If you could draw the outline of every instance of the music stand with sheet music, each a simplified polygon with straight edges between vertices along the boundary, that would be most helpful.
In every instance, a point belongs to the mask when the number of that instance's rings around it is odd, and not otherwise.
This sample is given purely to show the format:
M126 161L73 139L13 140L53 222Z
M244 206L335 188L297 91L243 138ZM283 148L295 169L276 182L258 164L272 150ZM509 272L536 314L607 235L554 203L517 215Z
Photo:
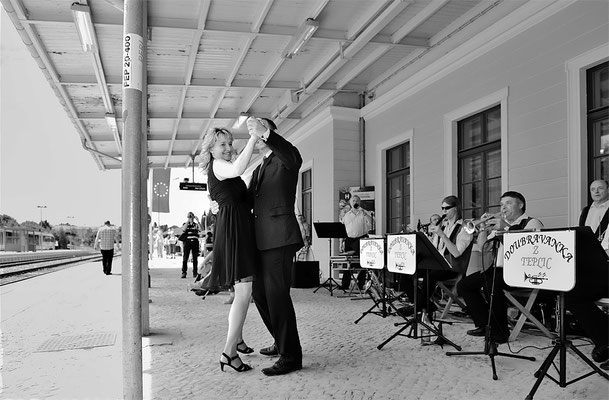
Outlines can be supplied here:
M332 239L340 239L348 237L344 224L337 222L314 222L313 225L318 238L327 238L329 245L329 273L328 278L315 289L314 293L323 287L327 288L333 297L333 290L340 289L347 293L332 277Z
M446 338L443 334L440 325L439 329L434 326L423 321L419 315L419 306L417 302L418 270L423 269L427 275L426 284L429 282L428 275L428 270L448 270L452 269L450 265L429 240L426 234L422 232L416 232L416 263L416 268L413 275L414 297L414 315L404 323L396 323L395 326L404 325L390 337L381 344L377 346L379 350L397 336L404 336L412 338L418 338L418 325L422 325L435 335L441 344L449 344L459 351L461 351L461 347ZM410 328L409 334L402 334L403 331Z
M532 400L544 377L547 377L563 388L578 381L596 373L609 380L609 375L601 369L566 338L565 321L565 291L584 290L591 280L602 279L607 280L607 267L608 257L604 250L590 228L586 227L561 228L549 230L543 229L541 233L549 231L574 231L575 237L575 245L573 269L573 285L571 290L560 287L549 286L548 290L558 290L559 338L554 341L554 346L540 367L534 374L537 379L529 394L524 399ZM593 370L567 382L566 371L566 354L567 348L571 350ZM558 375L558 380L548 373L549 366L554 365L554 359L558 354L560 367L556 368Z

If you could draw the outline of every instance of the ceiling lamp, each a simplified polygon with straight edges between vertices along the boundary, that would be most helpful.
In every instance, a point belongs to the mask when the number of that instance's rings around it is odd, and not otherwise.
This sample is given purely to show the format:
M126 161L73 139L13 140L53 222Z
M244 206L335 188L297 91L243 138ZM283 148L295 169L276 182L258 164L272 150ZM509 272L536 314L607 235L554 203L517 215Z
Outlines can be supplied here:
M311 18L308 18L298 29L297 33L291 40L286 48L287 49L284 58L292 58L295 54L299 52L304 45L312 36L319 27L319 22L318 22Z
M88 52L92 52L97 46L96 37L91 17L90 8L89 6L76 3L72 3L71 8L74 21L76 25L80 40L82 45L83 51Z

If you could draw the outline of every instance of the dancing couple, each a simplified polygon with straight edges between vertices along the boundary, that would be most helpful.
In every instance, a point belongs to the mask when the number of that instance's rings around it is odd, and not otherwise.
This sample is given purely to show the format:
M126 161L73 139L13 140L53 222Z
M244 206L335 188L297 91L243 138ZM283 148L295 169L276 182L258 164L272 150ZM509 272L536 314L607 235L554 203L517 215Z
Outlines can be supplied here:
M201 167L208 176L209 193L217 210L211 280L210 285L227 287L234 285L234 299L228 317L228 332L225 346L220 358L220 366L223 371L226 365L239 372L251 370L251 366L241 360L238 353L248 354L255 351L245 344L242 335L250 299L252 295L264 323L274 339L274 344L259 351L262 355L280 355L279 360L272 366L261 370L266 375L282 375L302 368L302 352L297 327L296 317L290 294L292 260L296 251L304 245L294 210L294 202L299 171L302 161L299 150L276 132L276 126L271 120L250 118L246 121L250 137L242 152L237 158L233 146L233 136L228 130L216 128L206 134L202 142ZM255 148L264 156L264 161L255 169L248 189L241 177L247 167Z

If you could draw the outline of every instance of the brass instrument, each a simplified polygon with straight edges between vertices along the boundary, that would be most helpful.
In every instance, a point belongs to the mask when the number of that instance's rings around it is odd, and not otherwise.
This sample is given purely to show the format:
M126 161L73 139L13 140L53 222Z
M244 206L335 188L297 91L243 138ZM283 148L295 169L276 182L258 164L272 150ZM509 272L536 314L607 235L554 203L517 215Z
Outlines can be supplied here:
M419 224L418 226L418 230L423 232L429 235L429 226L434 225L434 226L438 226L441 225L446 216L446 214L442 214L435 225L430 222L425 224Z
M484 213L478 220L464 220L463 228L467 234L472 234L478 230L478 226L490 220L495 218L499 218L504 219L504 214L500 212L495 214Z

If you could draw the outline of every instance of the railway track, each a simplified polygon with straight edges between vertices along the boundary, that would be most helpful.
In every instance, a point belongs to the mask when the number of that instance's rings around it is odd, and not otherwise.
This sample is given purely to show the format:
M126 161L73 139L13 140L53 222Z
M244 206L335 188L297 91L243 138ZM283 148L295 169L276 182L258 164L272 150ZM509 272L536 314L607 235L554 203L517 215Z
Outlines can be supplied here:
M48 273L63 269L83 262L100 261L101 257L100 253L83 250L56 250L44 252L20 254L6 254L0 255L0 286L28 279Z

